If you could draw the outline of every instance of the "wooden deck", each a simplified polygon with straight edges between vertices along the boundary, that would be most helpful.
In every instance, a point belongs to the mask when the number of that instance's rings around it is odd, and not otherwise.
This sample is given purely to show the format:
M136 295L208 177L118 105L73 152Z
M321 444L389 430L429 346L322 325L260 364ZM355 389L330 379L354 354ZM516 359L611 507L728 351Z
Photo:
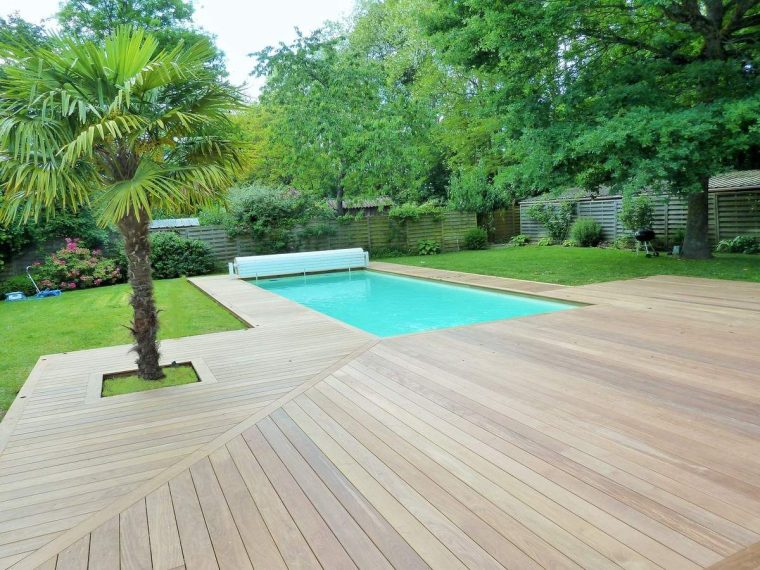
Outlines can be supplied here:
M243 331L183 339L162 346L168 359L202 357L217 382L115 399L88 401L86 385L94 372L128 361L124 347L49 357L38 366L3 424L0 440L7 443L0 458L0 568L397 568L744 568L760 568L760 353L760 284L663 277L567 288L473 276L470 283L529 292L590 305L556 313L380 340L266 292L226 278L199 278L196 283L256 327ZM468 276L411 267L409 274L468 282ZM408 271L385 264L382 270Z

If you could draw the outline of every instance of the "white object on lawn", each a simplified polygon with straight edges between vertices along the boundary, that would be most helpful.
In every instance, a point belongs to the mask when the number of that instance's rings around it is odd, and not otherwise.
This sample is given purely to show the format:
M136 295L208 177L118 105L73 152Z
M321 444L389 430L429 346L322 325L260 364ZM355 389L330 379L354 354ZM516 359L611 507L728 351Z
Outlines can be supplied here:
M344 249L268 255L237 257L229 265L230 275L240 278L259 278L284 275L302 274L338 270L366 268L369 262L369 257L367 252L360 248Z

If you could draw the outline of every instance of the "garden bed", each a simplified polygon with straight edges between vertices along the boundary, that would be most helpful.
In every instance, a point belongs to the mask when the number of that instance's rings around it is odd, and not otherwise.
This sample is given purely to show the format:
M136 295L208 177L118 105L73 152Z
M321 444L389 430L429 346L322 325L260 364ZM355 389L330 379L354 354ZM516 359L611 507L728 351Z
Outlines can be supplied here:
M160 388L189 384L199 382L200 378L191 363L180 363L161 367L165 377L158 380L146 380L138 377L136 371L125 372L103 375L101 396L106 397L152 390Z

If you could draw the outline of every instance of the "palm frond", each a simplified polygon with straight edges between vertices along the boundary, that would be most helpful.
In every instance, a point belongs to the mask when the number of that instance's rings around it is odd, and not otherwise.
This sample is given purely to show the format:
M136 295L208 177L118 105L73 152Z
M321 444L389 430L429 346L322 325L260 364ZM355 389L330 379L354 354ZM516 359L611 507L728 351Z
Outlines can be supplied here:
M148 124L148 120L143 117L128 114L118 116L100 121L83 128L71 141L61 147L59 153L65 162L71 164L84 157L93 157L96 145L103 142L126 138L131 134L143 130Z
M132 177L128 180L120 181L110 185L98 194L94 202L95 206L101 210L99 221L102 225L106 225L116 223L130 213L149 212L156 203L163 204L173 204L182 198L181 184L171 175L171 171L148 159L143 159Z
M0 161L0 177L4 199L0 211L0 221L7 224L15 219L25 223L31 220L38 220L43 212L54 210L56 206L67 207L76 210L79 206L89 203L92 187L98 183L96 173L87 165L81 164L74 168L66 168L55 162L43 163L23 162L8 158Z
M193 204L206 203L225 191L242 165L242 153L236 143L211 134L228 130L230 111L238 107L242 96L233 88L210 80L206 63L215 55L211 45L204 41L159 52L155 38L139 30L121 28L102 45L65 36L54 36L43 46L17 46L0 39L0 56L6 61L0 81L0 184L3 194L0 217L30 219L63 203L71 207L95 201L101 210L100 223L112 223L132 213L145 212L157 206L167 209L184 209Z

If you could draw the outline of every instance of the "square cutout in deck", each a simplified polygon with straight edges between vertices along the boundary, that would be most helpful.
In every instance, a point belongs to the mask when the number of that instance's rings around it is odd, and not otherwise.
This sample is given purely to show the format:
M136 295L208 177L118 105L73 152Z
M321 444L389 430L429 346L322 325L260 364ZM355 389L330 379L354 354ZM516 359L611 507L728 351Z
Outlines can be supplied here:
M102 378L102 384L101 397L108 397L146 391L162 388L197 383L201 381L200 376L191 362L183 362L160 366L166 376L158 380L145 380L138 377L136 370L104 374Z

